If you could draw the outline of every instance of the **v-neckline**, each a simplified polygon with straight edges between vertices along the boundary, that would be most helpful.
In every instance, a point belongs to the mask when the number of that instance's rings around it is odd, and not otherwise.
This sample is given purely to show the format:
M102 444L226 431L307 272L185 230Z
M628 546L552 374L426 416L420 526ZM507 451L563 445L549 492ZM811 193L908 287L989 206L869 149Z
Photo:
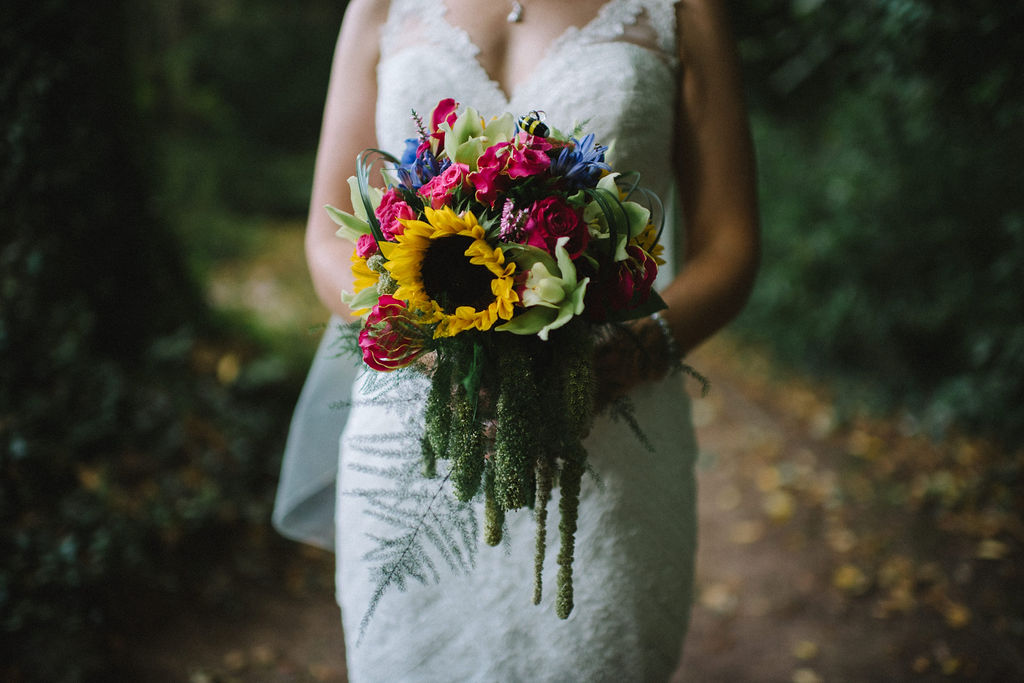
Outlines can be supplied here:
M570 24L547 45L534 65L525 76L513 84L504 84L490 73L480 60L481 50L465 28L454 23L449 18L449 8L444 0L436 0L439 21L449 30L461 37L470 50L473 65L502 99L503 103L507 106L512 103L525 85L531 81L552 57L564 48L569 38L589 32L609 12L609 8L622 0L606 0L598 9L595 15L581 26Z

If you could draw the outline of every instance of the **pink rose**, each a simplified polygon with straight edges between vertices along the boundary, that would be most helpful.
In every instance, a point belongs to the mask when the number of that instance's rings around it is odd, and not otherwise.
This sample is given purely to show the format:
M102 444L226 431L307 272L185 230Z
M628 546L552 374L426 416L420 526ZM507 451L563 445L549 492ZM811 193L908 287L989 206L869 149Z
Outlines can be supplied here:
M414 361L424 350L419 341L408 337L400 330L405 326L397 326L392 323L406 314L406 307L403 302L389 295L382 295L373 307L359 336L358 343L362 350L364 362L375 371L390 371L403 367Z
M393 240L396 236L404 233L404 227L399 221L400 219L409 220L416 218L415 212L403 201L395 188L390 188L383 196L380 204L376 209L375 214L379 220L381 229L386 239Z
M434 177L420 188L420 194L430 200L431 208L436 210L445 205L455 190L461 188L469 174L469 166L465 164L453 163L442 174Z
M530 212L523 229L527 239L527 244L541 248L553 254L558 238L569 237L565 247L571 258L575 259L584 251L589 241L589 232L579 210L571 206L559 197L548 197L534 203L530 208Z
M546 151L551 149L551 144L544 139L530 136L530 143L526 145L512 145L507 166L509 176L515 178L533 176L547 170L551 166L551 161Z
M356 253L361 258L366 259L378 252L378 246L375 238L369 234L364 234L359 236L356 246Z

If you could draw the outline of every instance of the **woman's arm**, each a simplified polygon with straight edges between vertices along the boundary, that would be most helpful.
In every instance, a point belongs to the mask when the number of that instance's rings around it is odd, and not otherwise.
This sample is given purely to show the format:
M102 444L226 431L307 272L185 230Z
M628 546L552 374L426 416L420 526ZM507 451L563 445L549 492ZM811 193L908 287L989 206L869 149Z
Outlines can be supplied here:
M679 4L680 58L683 69L677 125L677 167L686 226L686 253L681 273L662 294L669 307L664 313L682 353L688 352L732 319L744 305L752 287L759 260L759 228L754 157L734 40L729 29L724 0L685 0Z
M326 100L315 170L305 244L307 262L317 296L332 312L348 318L350 313L340 298L341 290L352 290L350 258L354 245L336 236L337 227L326 214L324 206L329 203L351 213L350 191L347 181L355 172L355 157L364 149L376 146L375 123L376 81L380 28L386 16L387 3L376 0L352 0L348 5L336 48Z
M682 0L678 8L679 54L682 73L676 128L676 163L686 224L685 259L680 273L661 294L669 308L662 312L681 355L688 352L731 320L744 305L751 289L759 260L759 229L754 158L734 41L728 26L723 0ZM595 357L599 385L597 404L599 408L641 382L665 376L672 362L668 340L656 322L648 318L631 324L632 334L617 335L598 345Z

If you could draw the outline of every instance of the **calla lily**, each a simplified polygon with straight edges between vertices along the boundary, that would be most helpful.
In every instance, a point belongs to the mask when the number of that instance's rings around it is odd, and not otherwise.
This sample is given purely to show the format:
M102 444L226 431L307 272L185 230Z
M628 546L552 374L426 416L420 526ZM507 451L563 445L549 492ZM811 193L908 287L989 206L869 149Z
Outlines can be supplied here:
M477 160L483 153L485 147L498 143L511 140L515 131L515 123L512 115L508 113L485 122L479 113L471 106L460 113L453 124L442 123L439 128L445 132L444 145L445 155L455 163L468 164L472 170L477 170Z
M575 315L579 315L584 310L584 298L590 278L578 282L576 269L565 247L569 237L562 237L557 240L555 248L556 263L550 256L539 249L524 246L521 251L527 259L535 259L529 269L522 298L527 310L494 329L523 335L536 334L543 340L547 340L550 331L564 325ZM522 268L524 264L517 263Z

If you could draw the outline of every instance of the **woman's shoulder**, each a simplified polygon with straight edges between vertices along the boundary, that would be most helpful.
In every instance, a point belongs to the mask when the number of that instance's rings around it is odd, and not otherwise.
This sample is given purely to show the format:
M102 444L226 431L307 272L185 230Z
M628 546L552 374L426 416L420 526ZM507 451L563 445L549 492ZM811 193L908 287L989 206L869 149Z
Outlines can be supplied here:
M692 64L695 60L717 59L723 51L731 51L734 41L728 17L728 0L677 0L678 47L681 60Z
M383 25L386 20L392 0L350 0L346 9L344 19L345 23L355 24L367 28Z

